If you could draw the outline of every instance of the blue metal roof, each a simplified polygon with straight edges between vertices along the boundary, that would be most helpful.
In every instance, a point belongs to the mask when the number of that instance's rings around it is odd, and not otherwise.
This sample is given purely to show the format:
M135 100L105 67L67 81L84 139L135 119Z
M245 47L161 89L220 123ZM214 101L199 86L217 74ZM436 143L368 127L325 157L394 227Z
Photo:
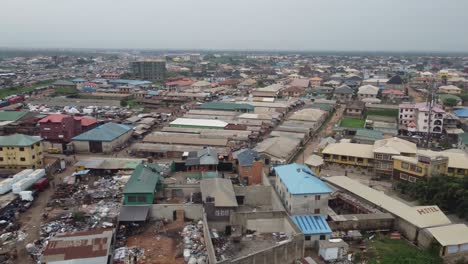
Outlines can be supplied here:
M468 109L466 106L465 108L459 109L453 111L456 116L459 117L464 118L468 117Z
M327 234L331 234L332 232L323 215L302 215L300 216L291 216L291 218L294 222L301 230L304 235L310 235Z
M114 123L107 123L102 125L81 134L73 138L72 140L81 141L112 141L117 138L124 134L130 130L132 130L132 127L126 125Z
M76 78L71 81L73 82L86 82L87 80L83 78Z
M274 167L274 170L278 176L282 181L287 188L290 194L313 194L332 193L331 189L323 182L319 179L316 176L307 166L299 164L294 163L291 164Z
M116 80L110 80L109 83L114 84L124 84L138 86L138 85L151 84L151 82L150 81L134 80L118 79L114 79Z

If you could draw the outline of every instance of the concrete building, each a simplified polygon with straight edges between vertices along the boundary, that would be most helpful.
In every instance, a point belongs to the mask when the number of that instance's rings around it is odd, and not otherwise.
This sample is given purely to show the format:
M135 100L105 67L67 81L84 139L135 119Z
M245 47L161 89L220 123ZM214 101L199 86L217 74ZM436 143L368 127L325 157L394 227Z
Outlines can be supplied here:
M418 237L418 244L424 248L429 248L433 247L434 243L439 246L439 255L448 263L457 263L457 260L464 258L466 260L468 257L468 227L464 224L452 224L448 225L428 228L421 231Z
M356 101L349 102L346 104L345 115L350 116L355 116L359 117L363 115L365 108L365 104L364 102L355 100Z
M373 158L374 158L372 145L349 143L336 143L327 145L322 151L323 160L327 163L334 163L344 165L348 165L364 167L373 167Z
M268 138L260 142L259 144L253 149L257 151L264 162L264 164L268 166L273 165L273 166L288 163L293 157L298 150L301 142L300 139L297 139L285 137L271 137L273 138Z
M433 177L442 176L446 175L448 168L448 158L443 156L427 156L419 154L415 157L401 156L393 156L393 179L396 181L404 181L415 182L419 180L425 180L429 177Z
M31 169L41 168L43 165L43 150L41 142L42 138L34 136L30 136L19 134L15 134L7 136L0 136L0 169L26 169L33 168Z
M162 81L165 79L166 69L166 62L163 60L146 60L142 61L136 61L131 63L131 71L134 77L141 79L155 81Z
M379 88L375 86L371 85L364 85L358 88L358 90L357 95L358 93L358 99L361 100L369 98L377 98L378 92L379 92Z
M275 187L284 205L291 215L308 215L312 214L327 215L328 201L331 191L328 186L315 176L315 175L306 165L293 164L278 166L273 168L276 176L275 181Z
M263 160L262 162L259 155L256 151L249 149L242 149L233 153L233 157L235 160L235 165L239 174L239 179L244 185L261 184L263 177Z
M401 156L414 157L417 152L417 148L416 144L396 137L391 138L379 140L374 143L372 151L373 151L374 162L374 171L376 175L380 177L391 178L393 169L393 156Z
M135 169L132 174L132 175L126 184L123 190L124 200L124 205L149 205L153 204L154 198L158 188L158 184L159 184L162 177L160 173L161 169L156 165L146 163L146 164L140 163Z
M121 124L113 123L107 123L92 129L73 138L72 139L73 148L77 152L110 153L117 148L127 143L128 140L131 136L133 131L131 126Z
M221 120L205 119L182 118L177 118L176 120L172 121L169 125L170 127L191 128L216 129L224 129L228 124L228 123Z
M414 104L399 104L399 128L404 134L411 135L419 135L423 136L429 132L436 136L441 136L443 129L443 121L445 116L445 112L440 105L434 105L432 109L432 115L433 116L429 117L429 106L425 103L418 103Z
M353 91L349 86L345 85L338 86L340 87L335 88L333 98L334 96L334 99L341 103L345 103L351 100L353 96L354 92Z
M299 228L304 235L305 243L305 247L317 248L319 241L329 241L332 231L329 226L324 215L295 215L291 217L294 222Z
M114 229L96 229L94 230L65 233L58 234L52 237L45 247L41 263L54 264L72 263L81 264L103 264L112 263L113 257Z
M200 188L201 190L203 203L207 217L208 221L229 221L230 217L233 212L238 206L234 189L232 183L230 179L214 178L212 179L203 179L200 183Z
M185 163L186 170L190 172L217 172L217 167L219 162L218 154L214 149L210 148L207 148L196 151L192 151L188 152Z
M438 89L439 94L440 93L451 94L461 94L462 91L463 90L458 87L453 85L448 85L444 86L440 86Z
M313 77L309 79L310 83L310 87L315 88L320 87L323 83L323 79L320 77Z
M97 119L91 118L79 117L61 114L51 114L40 120L39 119L40 133L41 137L50 142L55 143L69 143L72 139L74 137L84 132L93 128L97 125Z

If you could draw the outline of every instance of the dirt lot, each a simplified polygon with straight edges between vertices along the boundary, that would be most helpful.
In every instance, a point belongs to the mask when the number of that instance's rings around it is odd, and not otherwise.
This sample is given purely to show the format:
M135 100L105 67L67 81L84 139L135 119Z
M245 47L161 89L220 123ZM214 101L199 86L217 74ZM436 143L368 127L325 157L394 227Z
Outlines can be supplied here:
M156 225L150 225L144 233L128 237L127 242L127 248L136 247L144 249L144 256L136 261L139 264L185 264L184 260L182 256L182 250L179 244L182 240L179 233L183 227L183 223L181 224L173 223L175 226L166 226L167 232L156 233Z

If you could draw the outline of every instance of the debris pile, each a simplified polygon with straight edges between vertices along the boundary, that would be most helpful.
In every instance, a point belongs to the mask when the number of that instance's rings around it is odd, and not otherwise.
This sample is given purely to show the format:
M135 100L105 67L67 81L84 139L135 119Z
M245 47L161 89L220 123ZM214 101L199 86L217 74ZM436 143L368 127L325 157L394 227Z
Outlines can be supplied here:
M183 238L184 248L183 254L185 262L192 264L203 264L207 262L207 253L203 233L203 222L199 221L197 225L193 224L189 224L184 227L181 234Z

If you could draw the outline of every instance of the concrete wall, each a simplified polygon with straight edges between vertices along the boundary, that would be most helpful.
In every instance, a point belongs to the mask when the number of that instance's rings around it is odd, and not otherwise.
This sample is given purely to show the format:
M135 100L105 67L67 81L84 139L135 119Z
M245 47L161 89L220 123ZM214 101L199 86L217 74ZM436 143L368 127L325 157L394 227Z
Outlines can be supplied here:
M90 152L89 146L89 142L87 141L72 141L72 143L74 147L74 149L77 153Z
M395 220L395 229L396 229L402 233L408 240L412 241L416 241L418 234L418 229L417 227L402 219L397 217Z
M184 210L186 218L197 220L203 218L203 208L201 204L152 204L150 214L151 219L160 219L164 218L173 220L173 212L177 210Z
M122 135L116 139L110 142L103 142L103 146L102 144L104 154L105 153L110 153L117 147L119 147L126 143L128 141L132 134L133 130L129 130L129 131Z
M175 197L180 197L173 194L179 193L183 193L184 197L190 197L192 193L200 192L200 185L198 184L185 184L181 185L167 185L164 189L164 197L170 198Z
M211 235L209 229L208 223L206 215L203 211L203 209L202 208L203 220L203 230L205 245L207 251L208 257L208 263L213 264L217 263L214 249L212 242Z
M345 215L340 216L346 219L343 220L333 221L329 221L329 225L332 230L348 231L349 230L392 230L394 223L394 217L390 214L384 213L379 214L365 214ZM374 215L377 217L372 217Z

